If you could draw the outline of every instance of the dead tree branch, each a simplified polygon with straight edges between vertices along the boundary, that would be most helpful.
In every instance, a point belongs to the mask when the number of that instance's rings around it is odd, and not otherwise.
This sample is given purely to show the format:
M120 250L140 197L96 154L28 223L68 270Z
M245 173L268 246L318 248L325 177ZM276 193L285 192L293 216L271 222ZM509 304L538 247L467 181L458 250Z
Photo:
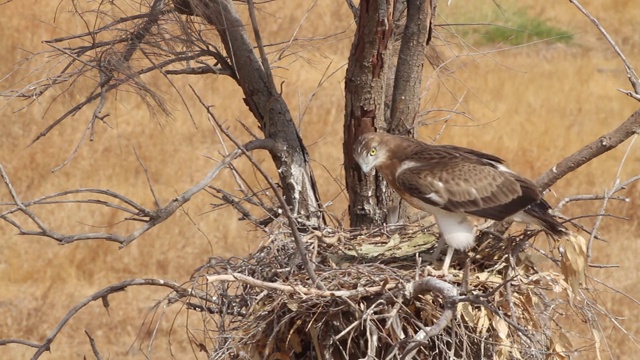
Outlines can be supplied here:
M257 149L267 149L273 147L273 141L265 140L254 140L242 145L243 151L236 149L227 156L206 175L202 180L173 199L163 206L155 210L143 207L127 197L109 190L99 189L74 189L47 196L28 202L23 202L15 190L1 163L0 166L0 175L12 198L13 203L1 203L5 205L11 205L15 207L0 213L0 218L13 226L18 230L20 235L44 236L55 240L62 244L68 244L76 241L101 239L118 243L123 248L154 227L165 221L194 196L207 187L226 166L242 154ZM77 204L86 203L110 207L127 213L131 215L130 220L141 221L143 225L127 235L122 235L107 233L82 233L65 235L52 230L30 209L36 206L43 205L59 204L60 203L73 203ZM52 200L60 197L75 194L99 194L126 204L129 208L113 202L92 199L86 200L79 199L75 200ZM9 216L16 213L21 213L25 215L37 226L38 230L29 230Z
M591 260L591 254L592 244L603 217L604 217L606 208L609 200L618 192L627 188L627 186L640 178L640 175L623 182L621 180L621 172L635 141L637 138L638 134L635 134L632 138L628 146L626 151L621 160L614 178L614 182L610 190L606 190L603 196L602 204L597 217L590 234L587 249L587 259Z
M607 152L613 149L640 131L640 109L638 109L621 124L615 129L608 133L599 137L598 139L583 147L571 155L562 160L541 176L536 180L536 184L542 189L546 189L550 187L562 178L590 161Z
M324 291L324 285L318 281L317 275L315 273L314 264L309 260L299 231L297 222L293 214L285 200L273 181L255 159L249 154L249 150L238 141L231 133L224 129L209 106L205 104L201 97L192 89L194 93L211 118L216 124L218 128L230 141L234 143L238 148L250 161L256 170L257 169L272 189L274 194L280 203L281 209L284 213L289 223L290 230L292 233L294 242L302 262L312 283L320 289ZM270 139L254 140L252 142L263 141L263 148L269 151L274 158L280 156L285 152L285 148L278 143Z
M91 335L87 330L84 330L85 335L87 336L89 341L96 360L102 360L103 358L101 354L100 353L94 338Z
M221 282L240 282L249 285L267 290L281 291L281 292L323 297L346 297L361 296L379 294L396 287L399 283L393 283L377 286L364 288L360 288L352 290L334 291L322 290L300 286L296 286L273 283L258 280L242 274L236 273L225 275L218 275L206 276L208 282L212 283Z
M153 113L159 109L165 116L171 116L169 108L161 96L143 82L142 75L152 72L160 73L173 86L184 105L189 106L168 75L197 74L210 73L231 76L243 90L247 106L257 119L266 138L275 140L286 149L273 159L279 172L286 202L295 216L308 227L316 227L323 223L317 186L310 165L307 151L296 129L287 106L276 88L257 23L256 10L252 1L249 5L249 11L262 61L256 56L243 22L231 0L201 1L173 1L155 0L147 4L141 4L143 13L132 16L109 2L94 11L85 12L75 6L76 15L83 20L88 29L84 32L43 41L51 50L35 54L24 61L47 58L39 69L46 78L37 80L18 90L5 91L1 96L35 100L54 87L67 87L62 91L68 91L81 81L94 82L93 88L85 94L83 99L59 115L34 138L33 143L49 134L63 122L90 106L94 107L80 138L64 162L56 170L66 165L73 159L87 139L93 139L94 129L99 120L105 123L105 107L109 96L119 89L129 88L139 95ZM211 29L215 29L220 39L211 39ZM38 72L32 72L23 81L29 81ZM176 13L193 15L184 19ZM219 48L214 44L215 40L223 44Z
M272 139L282 146L283 151L271 154L273 161L278 169L287 204L291 209L291 213L301 221L304 217L309 227L316 227L323 222L320 209L319 194L309 163L308 153L299 135L287 106L269 75L268 62L263 52L262 62L258 59L249 40L244 24L231 0L219 0L205 1L200 0L190 2L195 14L215 27L237 76L236 81L244 93L247 106L257 120L266 138Z
M627 118L623 123L613 130L564 159L536 180L537 185L543 189L547 189L564 176L580 167L591 160L614 148L632 136L640 131L640 108ZM576 0L569 1L576 6L582 14L588 18L604 36L607 41L613 48L616 53L621 59L624 65L627 76L636 94L625 93L640 101L640 79L622 51L604 28L599 23L597 19L593 16Z
M127 280L106 287L86 298L72 308L62 319L42 343L37 343L29 341L16 339L0 339L0 346L14 343L32 347L37 349L31 359L36 360L45 352L50 350L50 346L61 331L72 317L89 304L97 300L102 300L115 293L123 291L130 287L139 286L152 286L165 287L170 289L181 297L192 296L198 296L198 295L174 282L165 280L147 278L149 279L135 279ZM206 294L199 295L206 298Z
M570 2L576 6L580 12L588 18L602 34L623 62L626 71L627 77L631 84L634 91L634 93L622 90L619 90L636 100L640 101L640 78L621 50L610 35L608 33L600 24L598 20L593 16L576 0L570 0Z

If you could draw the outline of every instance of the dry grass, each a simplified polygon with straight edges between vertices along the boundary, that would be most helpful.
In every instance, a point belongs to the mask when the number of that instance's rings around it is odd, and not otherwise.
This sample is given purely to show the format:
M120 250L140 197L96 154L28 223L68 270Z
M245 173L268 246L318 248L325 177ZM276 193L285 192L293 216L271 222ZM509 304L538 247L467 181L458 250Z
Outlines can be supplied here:
M425 107L450 107L466 92L461 109L474 118L474 123L460 116L451 120L439 142L469 146L502 156L517 170L534 178L587 142L618 125L639 105L614 89L628 87L622 65L590 23L567 2L550 5L529 1L528 11L576 33L574 44L549 46L540 44L519 49L458 58L455 75L432 82L424 100ZM1 222L0 275L0 338L14 337L36 340L43 339L72 305L107 284L134 277L155 277L183 281L209 256L243 255L256 248L261 238L234 219L238 216L230 211L207 212L212 199L201 195L170 220L121 251L113 244L83 242L61 247L46 239L14 236L15 230ZM120 93L118 109L110 108L113 131L101 126L94 142L85 145L71 165L52 175L49 170L63 162L80 136L79 122L72 120L33 146L26 147L54 115L79 98L80 92L66 94L58 104L48 110L46 101L14 113L21 104L14 103L0 107L0 159L24 200L72 187L105 187L125 193L148 205L153 201L132 151L134 145L144 161L161 200L166 201L201 178L214 163L204 156L218 157L218 143L202 111L194 106L195 126L179 103L173 101L174 119L153 118L133 95ZM342 182L341 127L343 107L343 77L350 36L348 32L324 43L307 42L305 51L279 61L277 76L285 81L284 94L296 118L326 69L342 69L325 83L310 104L302 122L302 134L310 148L324 200L336 199L331 211L343 215L346 200L337 181ZM135 340L139 326L151 304L166 291L137 290L112 296L109 314L99 305L90 306L73 319L53 345L51 359L80 358L91 353L82 329L91 332L106 357L144 359ZM596 244L594 262L621 264L619 269L591 270L592 275L638 299L640 270L635 266L640 249L640 227L637 216L640 190L637 184L626 192L635 202L611 207L610 211L632 220L604 219L602 231L611 242ZM4 20L0 25L3 36L0 73L5 75L29 51L43 49L40 40L72 31L80 25L59 10L56 25L51 25L57 2L22 1L3 5ZM617 41L634 65L640 68L640 41L633 25L640 16L640 8L632 0L586 4ZM615 150L559 182L547 198L553 203L573 194L601 193L612 184L624 149ZM200 88L221 119L237 130L235 119L254 125L231 83L209 77L178 80L177 85L186 95L188 82ZM60 231L79 231L99 227L116 230L120 218L93 208L62 208L38 212ZM353 29L344 3L320 2L304 24L299 36ZM273 16L288 5L276 1L262 14L264 34L269 41L286 40L302 17L305 8L287 9L287 16ZM640 330L635 317L639 305L612 291L601 291L602 303L621 319L620 323L638 338ZM164 340L173 325L172 352L181 359L193 351L186 340L185 318L162 322L159 339ZM471 5L455 0L449 9L442 3L443 16L452 23L471 12L480 14L494 5L491 1ZM627 337L607 323L605 328L611 352L619 358L639 350ZM0 358L14 359L30 357L31 350L13 345L0 348ZM640 173L637 144L621 173L623 179ZM599 204L586 204L569 209L571 214L594 213ZM151 356L155 358L168 358L168 342L160 341ZM167 82L161 79L150 79L166 95L171 94ZM3 90L12 85L27 68L2 82ZM438 125L425 129L423 136L433 135L440 129ZM514 9L515 1L503 1L505 9ZM8 198L3 187L0 199Z

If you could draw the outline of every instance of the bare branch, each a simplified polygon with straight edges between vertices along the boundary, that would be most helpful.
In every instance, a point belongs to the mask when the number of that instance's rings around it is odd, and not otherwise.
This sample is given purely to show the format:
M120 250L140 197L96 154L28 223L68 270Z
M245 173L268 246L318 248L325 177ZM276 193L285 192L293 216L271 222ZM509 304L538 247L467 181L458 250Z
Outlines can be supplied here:
M281 205L281 208L287 218L293 238L302 262L307 272L312 283L320 289L324 291L324 285L319 282L315 272L313 263L309 261L301 236L298 230L298 225L281 193L268 175L263 169L248 152L248 149L241 145L235 137L223 128L213 113L210 107L206 105L199 95L192 89L194 93L211 118L217 125L219 130L230 140L237 146L240 151L245 154L252 164L261 174L270 186ZM270 139L256 140L261 141L265 149L272 153L272 157L280 157L284 151L281 145Z
M205 65L197 67L192 67L181 69L174 69L164 70L165 74L170 75L203 75L207 74L224 75L234 77L235 73L230 69L223 67L216 67L209 65Z
M247 0L248 10L251 21L253 31L257 45L258 50L260 54L262 65L268 80L267 84L274 86L273 76L269 62L265 52L264 46L262 41L262 37L260 33L255 12L255 6L253 0Z
M601 136L596 140L580 149L571 155L561 161L536 180L536 184L542 189L546 189L550 187L563 177L582 166L588 162L613 149L632 136L640 131L640 109L638 109L621 124L617 128L606 134Z
M355 21L357 22L359 17L359 7L354 4L353 0L345 0L347 5L347 6L351 12Z
M240 200L236 200L233 195L224 190L219 188L211 187L214 191L220 194L219 199L230 205L232 207L242 216L240 220L247 220L260 229L266 232L268 232L266 227L274 221L279 214L275 210L271 209L271 212L264 206L262 204L258 205L265 211L267 211L267 215L265 218L261 219L256 218L247 208L242 205ZM250 201L247 202L251 203Z
M88 338L93 352L95 357L96 357L96 360L101 360L103 359L100 353L94 338L93 338L87 330L84 330L84 332Z
M135 156L143 170L146 178L149 189L154 199L154 202L157 209L161 208L160 202L156 194L152 183L149 174L148 170L144 163L140 157L136 149L132 145L132 148L134 151Z
M276 92L275 85L255 53L245 30L245 25L239 15L235 6L231 0L217 0L205 1L200 0L191 2L197 15L216 28L232 65L236 72L238 85L242 88L247 106L259 123L266 138L275 140L284 150L270 155L278 169L284 191L286 204L291 207L291 211L298 219L305 220L307 227L314 228L324 223L320 209L319 192L313 179L307 150L295 126L289 110L280 93Z
M559 211L566 205L572 202L584 201L588 201L603 200L605 197L605 195L591 194L586 195L576 195L567 197L563 199L558 203L554 209L555 213ZM630 202L629 198L622 196L612 196L608 199L613 200L617 200L625 202Z
M138 286L153 286L166 287L183 296L187 296L194 295L192 291L184 288L175 282L164 280L147 278L149 279L135 279L127 280L108 286L93 294L74 306L62 319L41 344L28 341L16 339L0 339L0 346L12 343L15 343L32 347L37 348L37 350L31 358L33 360L38 359L44 352L49 351L52 343L71 318L77 314L81 310L93 301L100 300L104 297L124 290L129 287Z
M176 211L196 194L205 189L214 178L232 161L244 152L237 148L227 156L204 177L201 181L167 203L164 207L160 207L156 210L146 209L124 196L108 190L98 189L75 189L51 195L26 203L21 201L1 163L0 166L0 176L10 193L16 208L0 213L0 217L19 230L21 235L44 236L55 240L63 244L68 244L76 241L101 239L118 243L122 249L146 232L171 217ZM126 236L107 233L83 233L66 235L58 233L48 228L42 220L33 212L29 208L36 205L59 203L59 202L43 201L53 198L71 194L79 194L81 193L96 193L117 199L134 208L136 212L129 210L118 205L98 200L78 200L68 201L72 203L89 203L102 205L125 211L135 216L137 220L144 222L144 224ZM39 231L28 230L15 221L8 217L15 212L21 212L37 225ZM254 149L272 147L263 140L253 140L242 147L245 153Z
M104 121L106 115L102 114L108 94L124 85L132 87L150 107L152 111L159 108L164 114L169 115L169 109L160 97L142 82L140 76L151 71L160 71L174 64L195 60L204 67L200 70L184 69L167 69L175 74L184 73L212 73L233 75L230 66L223 55L218 52L216 47L200 38L178 32L187 30L184 26L176 28L158 27L165 21L181 22L178 18L172 19L167 17L173 14L173 10L167 7L166 0L153 0L146 13L119 17L103 25L99 23L113 15L100 11L91 12L96 16L88 22L79 8L75 10L89 30L85 32L43 41L53 50L41 52L29 57L25 61L46 57L54 60L46 60L45 65L55 71L53 75L49 75L47 70L47 78L36 81L19 90L4 91L1 95L7 97L37 99L54 86L69 85L62 92L69 90L79 79L95 79L96 85L84 99L59 116L34 138L32 143L47 135L63 121L75 115L82 109L98 100L91 118L88 122L80 139L64 162L53 170L54 172L72 160L88 136L92 139L96 120ZM145 63L133 61L135 53L141 53L152 65L135 69L135 67ZM202 58L213 58L217 65L210 65ZM98 41L98 36L112 37L103 41ZM98 25L95 29L89 29L90 23ZM55 69L59 66L63 66L59 72ZM163 60L156 63L154 59Z
M614 183L611 189L604 192L602 204L595 222L592 228L588 242L587 249L587 260L590 261L592 256L592 244L594 240L606 209L608 202L608 200L612 198L614 194L626 188L630 184L636 181L640 180L640 175L634 177L621 183L620 177L622 168L637 137L636 133L633 137L621 161L616 174L615 177Z
M626 94L631 96L637 100L640 100L640 79L635 71L631 65L628 61L623 53L605 29L600 24L598 20L593 16L576 0L570 0L570 2L576 6L579 10L582 13L590 20L591 20L598 30L602 33L606 40L612 47L616 53L622 60L626 71L628 80L629 80L635 92L636 93L632 95L628 93Z
M245 275L237 273L226 275L212 275L206 276L208 283L222 282L240 282L249 285L269 290L281 291L287 293L292 293L324 297L347 297L371 295L383 293L386 290L393 289L399 283L392 283L384 285L349 290L333 291L310 288L299 286L287 285L276 283L271 283L255 279Z
M106 189L86 188L79 188L77 189L69 190L44 196L31 201L23 201L22 204L26 207L31 207L35 205L46 205L66 203L85 203L96 204L116 209L120 211L126 212L134 216L151 216L152 214L149 210L122 195ZM87 200L49 200L73 194L96 194L111 197L128 205L133 208L133 210L117 204L104 201L91 199ZM20 208L13 208L4 212L0 213L0 216L6 216L20 211ZM0 202L0 205L15 205L15 202L10 203ZM8 183L4 182L6 186L12 186L10 182Z
M41 344L39 343L34 342L20 339L9 338L7 339L0 339L0 346L4 346L10 344L16 344L23 345L29 347L35 348L37 349L41 347Z

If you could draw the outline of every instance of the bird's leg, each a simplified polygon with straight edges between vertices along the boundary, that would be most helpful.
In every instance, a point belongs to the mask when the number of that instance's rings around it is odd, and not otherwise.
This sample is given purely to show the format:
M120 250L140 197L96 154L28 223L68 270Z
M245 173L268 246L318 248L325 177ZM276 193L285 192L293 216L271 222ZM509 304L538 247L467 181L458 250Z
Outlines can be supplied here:
M426 255L422 255L422 259L426 261L429 265L425 268L424 275L427 276L440 276L448 274L441 270L439 271L434 269L431 265L436 263L440 255L445 244L444 233L440 232L436 246L432 254Z
M455 249L449 245L442 268L440 271L434 270L431 266L427 266L425 270L425 276L442 276L446 278L449 277L448 270Z
M475 226L466 218L465 214L447 213L441 213L435 214L436 221L444 239L448 246L448 249L443 266L443 274L447 275L449 266L455 249L463 250L463 251L474 245L475 239Z
M447 281L453 280L453 276L448 273L448 269L455 249L449 245L447 252L443 265L442 270L435 270L429 266L425 269L425 276L441 276ZM439 247L442 248L441 244Z
M444 276L448 275L448 268L450 264L453 254L455 249L451 246L449 246L447 252L443 265L442 270L442 272Z

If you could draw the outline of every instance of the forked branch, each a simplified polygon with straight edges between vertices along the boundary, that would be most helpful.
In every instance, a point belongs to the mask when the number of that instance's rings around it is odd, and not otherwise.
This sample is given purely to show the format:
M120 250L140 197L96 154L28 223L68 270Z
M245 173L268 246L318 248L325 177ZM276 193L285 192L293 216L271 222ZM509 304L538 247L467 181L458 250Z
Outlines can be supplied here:
M171 200L162 207L155 209L146 208L125 196L109 190L97 189L74 189L47 196L31 201L26 202L21 200L2 165L0 163L0 177L7 188L13 201L1 204L14 206L0 213L0 218L13 226L18 230L20 235L44 236L64 244L82 240L95 240L100 239L118 243L123 248L151 229L168 219L182 206L189 201L198 193L207 187L227 165L244 153L257 149L269 149L274 147L272 140L254 140L242 145L242 150L236 149L229 154L206 175L202 180ZM62 234L50 229L47 225L32 209L37 206L59 204L62 203L72 203L76 204L89 203L109 207L130 214L128 220L143 221L143 225L127 235L121 235L109 233L92 233ZM114 202L94 199L82 199L66 200L58 198L65 196L80 194L101 195L114 200ZM20 212L27 216L36 226L38 230L30 230L10 216Z
M560 162L536 180L537 185L543 189L547 189L560 179L593 159L616 147L635 134L640 133L640 108L631 115L620 125L615 129L582 148ZM624 65L627 76L635 92L623 91L628 95L640 101L640 79L622 51L604 28L600 24L596 18L592 15L576 0L569 1L576 6L580 12L588 18L604 36L606 40L612 47L616 53L621 59Z
M103 114L109 96L124 87L133 90L148 106L151 111L158 111L170 116L169 108L161 97L142 81L142 75L152 72L171 74L210 73L235 77L235 73L223 54L219 52L216 46L205 39L200 32L176 16L173 8L165 0L154 0L139 14L124 16L120 9L107 5L95 11L84 12L75 7L76 15L87 24L94 24L94 28L83 32L42 41L51 49L39 52L25 59L24 63L42 63L22 81L29 83L21 88L3 91L0 95L9 99L22 98L32 103L53 88L57 88L64 92L77 86L80 81L93 82L93 88L84 93L84 98L59 115L33 139L32 143L47 135L59 125L89 106L93 106L92 116L88 120L80 139L68 157L56 170L70 162L93 131L97 120L104 121L108 114ZM43 78L31 80L39 72L44 73ZM195 69L191 67L192 62L200 66ZM165 26L170 22L181 26ZM24 68L23 63L15 69Z
M230 132L223 128L221 123L217 119L210 107L206 105L200 96L192 89L201 104L206 110L210 118L224 135L238 147L237 151L240 151L247 157L254 167L263 177L272 189L280 204L280 208L283 212L288 221L295 245L301 260L309 277L313 284L321 290L325 290L324 285L318 281L318 277L315 273L314 265L307 256L303 241L299 231L297 222L293 214L281 193L273 181L259 164L249 153L249 149L242 145ZM269 151L274 158L282 157L285 152L284 146L271 139L260 140L269 144L263 148Z

